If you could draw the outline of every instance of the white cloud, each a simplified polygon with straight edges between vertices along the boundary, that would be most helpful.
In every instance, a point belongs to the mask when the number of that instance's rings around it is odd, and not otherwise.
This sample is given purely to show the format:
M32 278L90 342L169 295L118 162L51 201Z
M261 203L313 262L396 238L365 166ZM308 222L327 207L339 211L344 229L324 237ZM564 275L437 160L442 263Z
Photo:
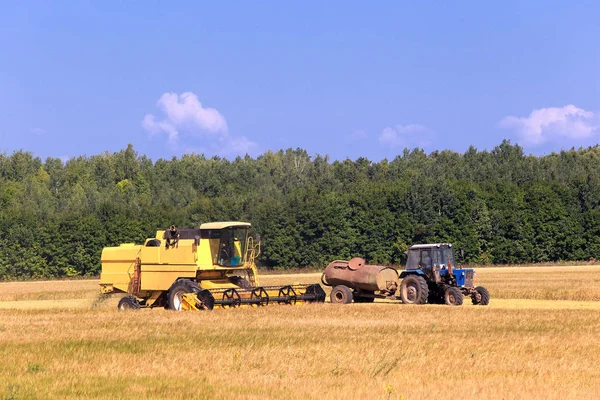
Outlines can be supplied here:
M365 131L361 130L356 130L352 132L349 138L352 141L360 140L368 138L368 134Z
M574 140L588 138L594 134L598 129L597 121L600 117L598 113L594 114L593 112L584 110L573 105L567 105L563 107L553 107L537 109L533 110L528 117L523 117L507 116L499 122L499 125L504 128L514 129L526 143L534 145L541 144L547 141L565 138Z
M244 137L234 137L229 135L227 122L218 110L202 106L197 96L189 91L179 95L175 93L164 93L157 102L156 106L160 111L160 117L153 114L146 114L141 123L142 127L152 135L166 134L170 146L174 148L181 148L178 143L185 140L184 149L194 149L198 145L196 137L203 137L202 151L211 151L222 156L243 155L257 150L257 144Z
M238 154L243 155L247 153L250 154L254 153L257 149L257 145L253 142L242 136L243 137L229 137L226 141L223 151L223 155Z
M46 130L45 130L41 128L32 128L31 130L30 128L30 133L37 135L42 135L46 134Z
M155 116L151 114L147 114L144 118L142 122L142 126L149 132L154 135L158 134L162 132L166 133L170 142L174 142L179 138L179 133L175 126L171 123L167 121L157 121Z
M423 125L419 124L408 124L406 125L397 125L394 127L387 127L383 129L378 139L381 144L395 148L418 146L423 147L430 145L432 142L432 131Z
M154 114L147 114L142 121L142 127L152 134L166 133L170 141L176 141L179 137L181 131L198 136L213 134L222 135L226 135L228 130L226 120L216 109L203 107L198 98L194 93L186 92L180 95L173 93L164 93L156 103L157 107L162 111L164 118L159 120Z

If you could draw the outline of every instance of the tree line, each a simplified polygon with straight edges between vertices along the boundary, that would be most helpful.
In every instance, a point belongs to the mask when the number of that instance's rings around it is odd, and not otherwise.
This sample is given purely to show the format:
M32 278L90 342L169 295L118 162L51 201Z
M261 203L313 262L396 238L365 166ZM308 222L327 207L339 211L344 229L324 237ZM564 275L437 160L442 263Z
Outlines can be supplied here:
M196 227L202 222L236 220L252 222L254 232L263 238L259 266L273 268L323 266L333 260L362 256L370 263L399 264L405 262L405 251L412 243L451 242L464 251L464 263L491 264L583 260L600 255L600 146L555 152L544 156L526 155L521 147L505 140L491 151L479 151L472 146L463 154L447 150L430 152L406 149L392 160L373 162L365 158L332 161L325 155L310 156L303 148L264 153L256 158L246 156L230 160L193 154L154 161L136 152L132 145L118 152L72 158L65 163L56 157L43 160L23 150L0 155L0 279L15 279L97 275L100 270L100 254L103 248L125 242L140 242L167 226Z

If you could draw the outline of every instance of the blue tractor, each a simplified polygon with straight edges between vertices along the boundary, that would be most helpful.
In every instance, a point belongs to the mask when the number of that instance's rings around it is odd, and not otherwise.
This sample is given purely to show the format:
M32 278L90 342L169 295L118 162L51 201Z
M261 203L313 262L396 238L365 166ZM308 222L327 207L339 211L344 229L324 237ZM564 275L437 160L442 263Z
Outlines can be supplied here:
M481 286L474 286L474 270L470 268L456 268L453 245L446 243L437 243L435 244L424 244L414 245L409 248L406 269L400 273L401 283L399 291L401 300L406 304L423 304L428 303L435 304L462 305L464 296L470 296L474 305L488 305L490 298L488 290Z

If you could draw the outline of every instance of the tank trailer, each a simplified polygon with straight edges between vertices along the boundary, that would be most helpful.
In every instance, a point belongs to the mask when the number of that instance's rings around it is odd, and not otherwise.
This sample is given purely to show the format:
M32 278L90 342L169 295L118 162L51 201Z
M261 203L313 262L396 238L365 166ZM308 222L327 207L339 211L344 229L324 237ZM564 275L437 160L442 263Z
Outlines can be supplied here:
M331 262L326 268L321 278L322 283L327 286L333 286L330 296L331 303L346 304L351 302L364 303L373 302L375 298L397 299L395 293L399 286L399 279L397 271L390 267L365 264L365 260L361 258L354 258L349 261L339 260Z

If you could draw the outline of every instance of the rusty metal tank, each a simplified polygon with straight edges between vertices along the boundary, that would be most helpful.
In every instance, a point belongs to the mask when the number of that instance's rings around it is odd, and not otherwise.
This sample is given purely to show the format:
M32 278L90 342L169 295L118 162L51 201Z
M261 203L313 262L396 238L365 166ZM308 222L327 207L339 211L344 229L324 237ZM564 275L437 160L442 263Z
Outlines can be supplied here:
M330 263L326 268L321 279L324 285L331 286L344 285L356 290L375 292L381 292L389 294L393 294L399 286L399 280L398 273L394 268L383 266L365 264L365 260L361 258L354 258L349 261L341 260L337 260Z

